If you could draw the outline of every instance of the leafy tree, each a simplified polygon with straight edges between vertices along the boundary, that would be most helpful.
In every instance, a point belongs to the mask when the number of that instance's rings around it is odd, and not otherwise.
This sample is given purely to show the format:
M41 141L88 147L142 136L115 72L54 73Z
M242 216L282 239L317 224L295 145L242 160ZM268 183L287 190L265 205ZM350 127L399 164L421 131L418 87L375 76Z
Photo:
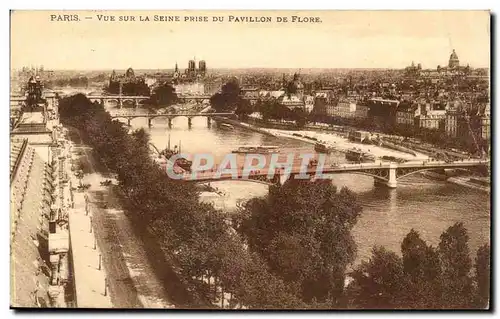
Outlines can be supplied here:
M475 266L475 280L477 287L477 291L475 301L476 306L479 308L484 309L488 308L489 304L490 294L490 257L491 259L490 247L487 243L478 249L477 254Z
M296 125L300 128L304 127L307 122L307 113L301 108L294 108L291 115L292 119L296 122Z
M472 265L471 259L469 255L468 241L469 237L463 223L458 223L448 228L441 236L441 240L439 244L439 253L442 265L443 283L443 306L450 308L469 308L471 303L472 287L472 282L469 275Z
M346 189L336 192L336 188L326 181L318 180L314 182L291 179L280 187L271 187L267 198L250 200L246 205L239 220L235 223L237 230L243 235L251 250L259 254L268 264L271 271L293 287L300 287L301 299L308 304L314 299L320 303L330 299L334 303L342 296L346 266L354 261L356 247L350 232L362 209L356 202L354 194Z
M240 89L238 81L235 77L226 83L222 86L221 91L215 94L210 98L210 102L214 109L220 112L230 111L235 110L237 106L243 103L243 100L240 95Z
M177 95L173 86L167 83L163 83L165 84L159 86L154 89L150 99L151 104L156 107L162 107L169 106L177 102Z
M393 252L388 251L382 247L374 247L372 250L372 256L368 262L364 261L350 274L354 281L348 287L347 292L350 307L357 307L365 309L386 309L403 308L406 306L401 303L401 296L406 288L408 279L404 271L402 259Z
M240 119L244 119L253 112L253 108L249 101L247 100L242 99L236 108L235 113Z
M416 308L441 308L439 297L441 292L440 281L441 270L439 258L435 249L427 245L416 231L412 229L404 239L401 246L403 258L403 268L408 280L408 286L404 294L405 303L407 307Z

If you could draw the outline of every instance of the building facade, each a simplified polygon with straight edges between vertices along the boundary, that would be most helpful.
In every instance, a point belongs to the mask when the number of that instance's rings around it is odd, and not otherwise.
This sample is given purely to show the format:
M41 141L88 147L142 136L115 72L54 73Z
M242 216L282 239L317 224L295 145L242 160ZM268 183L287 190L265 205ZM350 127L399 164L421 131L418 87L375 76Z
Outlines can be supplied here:
M185 83L177 84L173 86L177 95L204 95L205 93L205 87L204 83L196 82L192 82L194 83Z
M417 125L417 120L420 115L420 107L417 103L409 102L402 102L398 107L396 114L396 124L399 126L413 127Z

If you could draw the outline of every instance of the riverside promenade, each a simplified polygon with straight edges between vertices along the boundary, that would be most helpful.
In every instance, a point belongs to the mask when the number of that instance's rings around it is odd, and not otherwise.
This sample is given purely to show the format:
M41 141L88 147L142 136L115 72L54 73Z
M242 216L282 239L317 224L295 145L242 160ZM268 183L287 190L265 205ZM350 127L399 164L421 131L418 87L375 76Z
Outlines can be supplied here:
M108 290L106 286L106 273L103 266L103 262L101 253L96 241L92 220L92 212L86 212L84 193L74 193L74 207L69 214L69 220L70 238L73 261L74 281L76 296L76 303L78 308L113 308Z
M82 164L85 168L86 172L81 180L82 185L91 185L83 192L74 191L74 208L70 221L77 224L76 228L71 228L71 235L75 232L82 243L73 253L79 255L74 260L75 264L79 263L85 267L76 266L74 270L76 285L78 307L127 308L153 308L162 309L175 307L169 298L183 295L179 287L183 287L178 278L172 275L173 270L165 261L161 252L157 247L143 242L143 237L134 231L132 223L126 215L114 190L114 186L117 182L112 175L95 161L89 147L83 144L78 131L71 127L73 145L72 160L74 165ZM73 186L79 185L80 181L74 172L69 172ZM104 186L99 183L107 179L113 180L113 185ZM156 257L154 266L148 256L148 253ZM104 282L107 278L107 296L104 296ZM88 275L93 276L92 282L85 283ZM101 255L101 270L98 269L99 255ZM90 305L79 299L86 298ZM89 231L92 218L92 232ZM178 303L185 304L183 300Z

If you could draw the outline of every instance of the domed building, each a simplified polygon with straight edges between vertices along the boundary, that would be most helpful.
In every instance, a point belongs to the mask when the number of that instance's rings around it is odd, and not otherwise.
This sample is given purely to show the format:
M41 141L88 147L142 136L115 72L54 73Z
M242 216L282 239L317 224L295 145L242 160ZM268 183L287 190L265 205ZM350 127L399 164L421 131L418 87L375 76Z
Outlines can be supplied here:
M128 79L135 79L135 74L132 68L131 68L127 69L127 70L125 74L125 78Z
M120 76L113 70L109 81L109 85L107 91L112 94L135 95L149 95L150 93L149 88L145 82L145 78L141 76L136 76L134 71L132 68L128 68L124 75Z
M448 66L450 68L458 68L460 65L458 56L453 48L453 51L450 56Z
M287 81L285 76L283 73L283 87L284 93L277 100L278 103L289 108L289 109L300 108L306 110L306 105L311 103L306 103L306 98L304 93L305 87L300 78L300 76L298 73L294 73L292 81Z
M460 62L457 54L455 50L453 50L449 58L448 64L446 67L442 67L438 66L437 71L439 75L452 76L467 76L471 71L471 67L470 69L469 65L465 66L460 66Z
M298 99L302 100L302 99L304 95L304 86L300 79L300 75L296 73L295 73L293 77L293 80L289 82L285 85L285 90L287 95L295 95Z

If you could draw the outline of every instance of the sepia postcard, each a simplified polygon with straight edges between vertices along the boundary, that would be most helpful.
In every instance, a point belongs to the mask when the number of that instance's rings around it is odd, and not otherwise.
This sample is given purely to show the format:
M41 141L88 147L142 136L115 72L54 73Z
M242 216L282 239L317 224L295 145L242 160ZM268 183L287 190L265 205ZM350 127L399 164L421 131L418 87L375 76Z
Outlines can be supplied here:
M207 309L230 310L277 309L307 310L490 309L491 174L490 11L10 11L10 308L82 308Z

